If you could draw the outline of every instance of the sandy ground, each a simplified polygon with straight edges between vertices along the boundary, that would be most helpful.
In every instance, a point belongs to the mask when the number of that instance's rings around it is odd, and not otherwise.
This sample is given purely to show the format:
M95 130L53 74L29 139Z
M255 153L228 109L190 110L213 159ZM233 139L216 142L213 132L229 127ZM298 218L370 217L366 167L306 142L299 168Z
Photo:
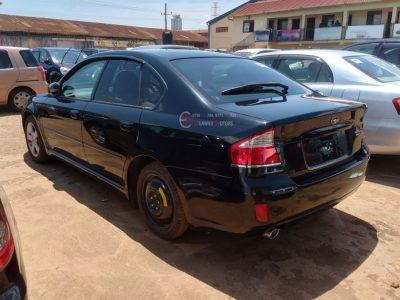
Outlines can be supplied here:
M30 299L228 299L311 299L400 299L400 290L390 286L400 281L400 157L378 156L372 158L367 179L359 191L336 207L283 229L276 240L266 240L257 235L234 235L211 231L191 231L178 242L167 242L155 237L146 227L139 214L119 193L60 162L56 161L43 165L37 165L30 160L25 146L20 117L0 109L0 182L10 199L19 228L28 281Z

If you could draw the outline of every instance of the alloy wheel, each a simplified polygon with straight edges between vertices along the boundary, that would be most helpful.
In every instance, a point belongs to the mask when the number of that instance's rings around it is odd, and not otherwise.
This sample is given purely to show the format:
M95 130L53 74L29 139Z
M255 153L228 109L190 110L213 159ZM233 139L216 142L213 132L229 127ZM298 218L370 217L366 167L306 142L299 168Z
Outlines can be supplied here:
M32 122L30 122L27 124L26 133L28 146L29 150L34 157L38 157L40 152L40 146L38 142L38 138L39 138L37 130L35 126Z

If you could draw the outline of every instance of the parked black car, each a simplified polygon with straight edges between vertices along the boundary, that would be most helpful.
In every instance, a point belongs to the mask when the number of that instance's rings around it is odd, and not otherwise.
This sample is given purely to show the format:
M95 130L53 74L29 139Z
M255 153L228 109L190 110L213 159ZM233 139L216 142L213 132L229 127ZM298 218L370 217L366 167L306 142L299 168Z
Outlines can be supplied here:
M349 46L344 47L343 50L353 51L358 52L366 53L377 56L399 67L400 67L400 39L394 39L386 39L372 40L364 42L356 43Z
M35 48L31 50L33 54L38 61L45 70L46 74L46 80L50 83L59 81L77 62L81 60L82 55L87 56L86 54L82 54L81 50L69 48L58 48L48 47L46 48Z
M58 83L50 84L48 96L36 96L23 113L22 120L29 152L34 162L45 162L50 154L112 185L132 200L136 199L146 222L155 233L164 238L176 238L185 232L189 224L195 227L210 227L237 233L243 233L257 227L272 229L283 223L334 205L356 190L364 180L369 154L364 142L362 122L366 108L362 103L319 98L306 88L275 71L254 61L232 55L194 50L148 50L112 51L90 57L75 67Z
M27 298L27 291L25 271L20 248L19 236L13 213L9 202L2 188L0 186L0 299L10 299L15 300Z

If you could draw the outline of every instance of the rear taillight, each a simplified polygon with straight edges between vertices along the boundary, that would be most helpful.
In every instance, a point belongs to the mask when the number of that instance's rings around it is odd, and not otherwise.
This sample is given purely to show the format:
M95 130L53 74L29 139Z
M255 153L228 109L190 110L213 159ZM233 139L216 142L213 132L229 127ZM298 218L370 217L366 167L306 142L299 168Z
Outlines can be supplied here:
M14 245L12 237L6 217L3 209L0 209L0 270L3 270L7 265L11 259L14 249Z
M255 135L240 141L232 145L230 149L230 160L233 165L249 167L259 167L280 166L281 162L277 151L274 144L274 131L275 130L271 129Z
M43 67L40 66L38 67L37 68L41 75L41 79L42 81L46 81L46 76L45 71Z
M264 223L268 222L268 205L264 203L262 204L257 204L255 205L256 219L258 222L262 222Z
M392 100L393 103L398 114L400 115L400 98L396 98Z

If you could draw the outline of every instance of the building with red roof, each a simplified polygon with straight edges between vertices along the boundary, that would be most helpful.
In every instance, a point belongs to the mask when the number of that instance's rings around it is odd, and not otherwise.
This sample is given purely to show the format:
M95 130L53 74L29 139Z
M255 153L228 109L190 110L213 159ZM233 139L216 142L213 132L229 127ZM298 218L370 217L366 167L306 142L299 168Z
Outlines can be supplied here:
M306 48L340 48L346 45L360 40L393 37L400 37L400 0L265 0L263 1L249 1L225 14L222 18L217 18L209 22L209 46L217 49L214 45L231 50L262 47L287 49Z

